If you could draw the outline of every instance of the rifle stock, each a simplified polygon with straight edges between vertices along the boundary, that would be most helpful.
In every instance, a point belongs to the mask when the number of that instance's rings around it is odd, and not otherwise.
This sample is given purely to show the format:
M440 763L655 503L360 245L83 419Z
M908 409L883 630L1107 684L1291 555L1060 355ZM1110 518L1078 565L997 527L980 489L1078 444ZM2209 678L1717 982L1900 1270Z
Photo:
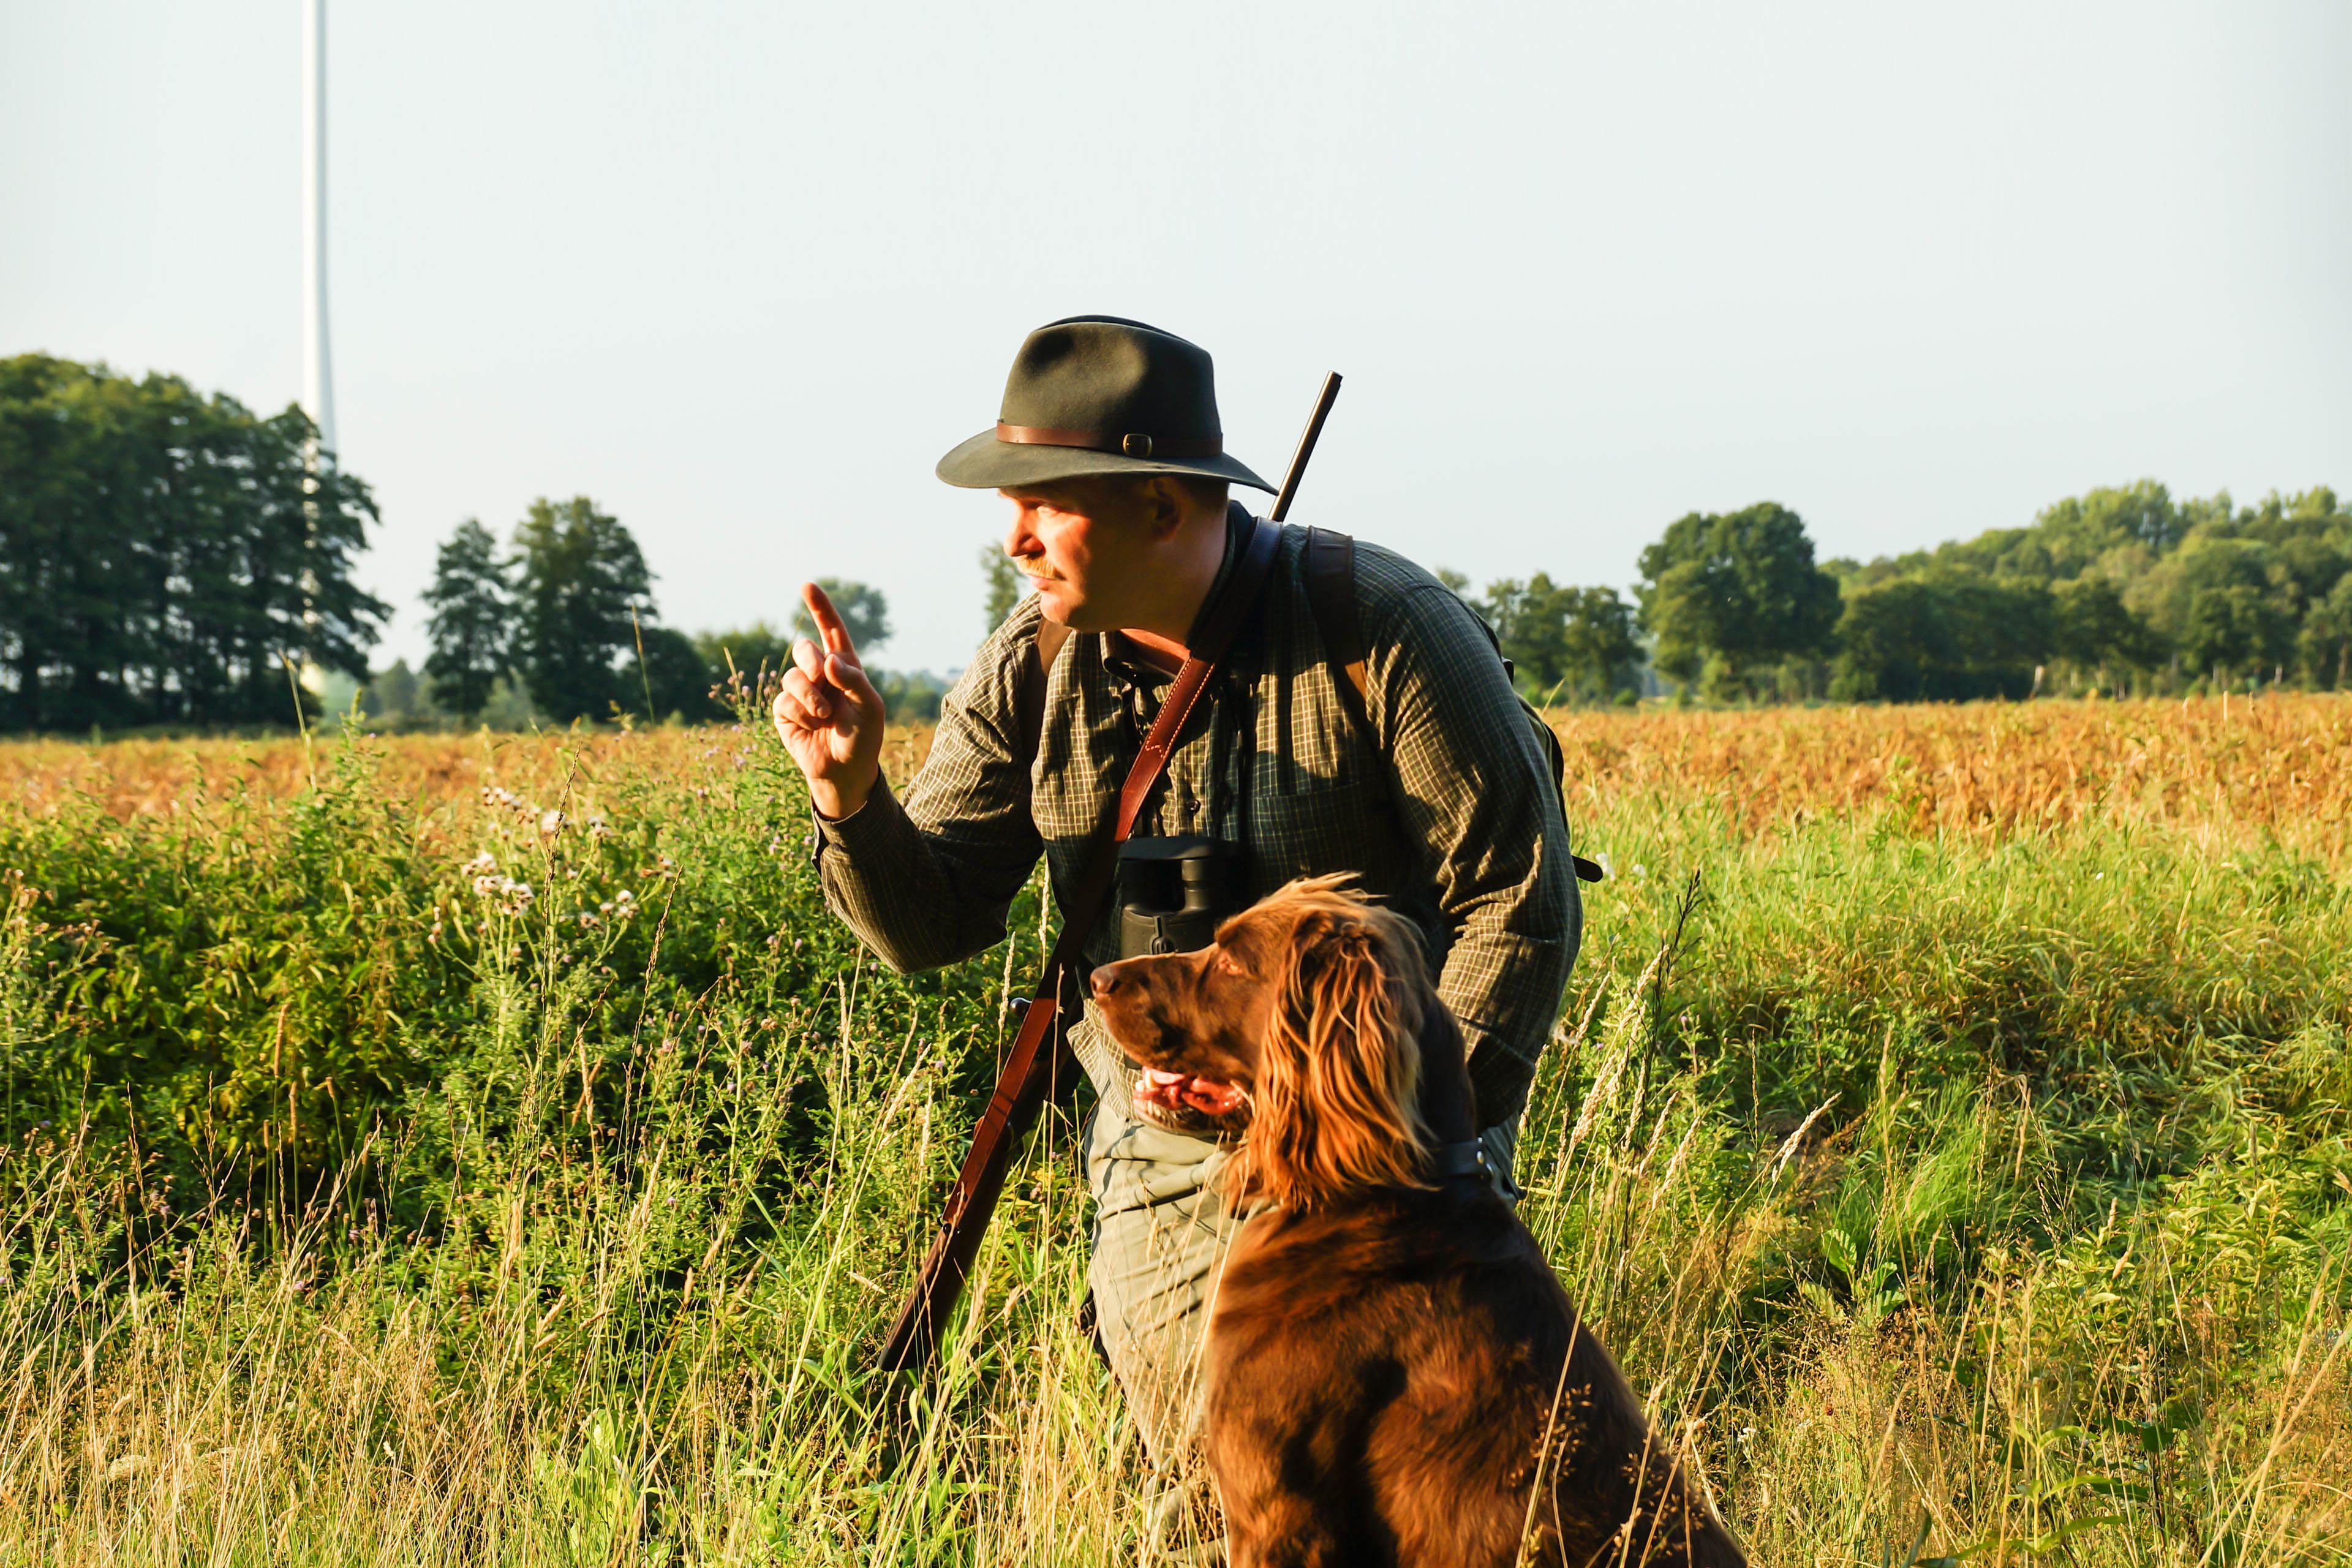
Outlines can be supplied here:
M1073 1093L1081 1069L1059 1026L1059 1003L1049 994L1030 1000L991 1103L982 1116L915 1284L891 1328L877 1362L883 1371L916 1370L927 1365L936 1352L938 1336L957 1302L1020 1142L1048 1100L1066 1100ZM1051 966L1042 993L1058 979L1059 963Z

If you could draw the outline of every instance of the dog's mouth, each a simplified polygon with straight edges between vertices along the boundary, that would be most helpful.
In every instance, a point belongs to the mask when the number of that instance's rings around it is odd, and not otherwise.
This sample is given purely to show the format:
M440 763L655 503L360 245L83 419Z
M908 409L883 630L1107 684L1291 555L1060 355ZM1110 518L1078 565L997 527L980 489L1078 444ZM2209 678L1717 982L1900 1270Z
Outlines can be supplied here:
M1142 1068L1132 1096L1134 1107L1146 1120L1178 1130L1189 1131L1229 1122L1247 1110L1247 1096L1235 1085L1193 1075L1147 1068Z

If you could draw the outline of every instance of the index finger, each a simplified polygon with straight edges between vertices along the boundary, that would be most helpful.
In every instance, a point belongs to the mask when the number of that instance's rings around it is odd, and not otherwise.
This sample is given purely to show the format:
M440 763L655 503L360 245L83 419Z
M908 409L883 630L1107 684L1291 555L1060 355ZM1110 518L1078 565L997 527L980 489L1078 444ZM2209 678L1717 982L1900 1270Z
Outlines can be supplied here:
M803 583L803 598L812 620L822 636L827 651L842 655L852 662L856 660L856 650L845 623L824 590L814 582Z

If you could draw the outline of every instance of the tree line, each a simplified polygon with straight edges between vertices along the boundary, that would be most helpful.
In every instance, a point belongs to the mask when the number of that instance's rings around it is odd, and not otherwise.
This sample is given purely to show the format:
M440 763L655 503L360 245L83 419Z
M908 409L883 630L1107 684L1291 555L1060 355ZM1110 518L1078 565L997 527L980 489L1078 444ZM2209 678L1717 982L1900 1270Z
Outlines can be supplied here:
M2226 494L2182 500L2146 479L2057 501L2027 526L1875 560L1818 560L1802 518L1778 502L1679 517L1639 557L1640 579L1629 600L1614 588L1553 582L1549 573L1495 581L1476 594L1458 571L1436 574L1487 622L1521 689L1539 703L1630 703L1649 692L1725 704L1778 700L2012 700L2042 692L2177 693L2282 684L2329 691L2352 686L2352 513L2324 486L2239 509ZM658 663L674 674L651 711L704 715L686 696L691 684L784 664L808 620L797 613L790 631L761 624L688 639L669 632ZM862 649L889 638L889 612L877 587L823 578ZM979 552L983 631L1011 614L1026 585L992 542ZM937 676L881 674L877 680L905 717L935 717L945 684ZM453 688L441 705L468 716L476 710ZM436 629L436 664L453 658Z
M389 607L355 585L352 568L378 514L367 486L316 447L317 432L297 406L266 416L170 376L132 377L35 353L0 361L0 730L67 731L146 725L258 726L315 716L321 671L363 682L363 711L389 727L719 718L715 689L731 676L782 668L806 617L690 636L662 621L644 553L627 527L588 497L535 500L504 540L469 518L440 546L426 601L431 653L422 669L368 670ZM2275 684L2333 690L2352 686L2352 512L2326 487L2237 507L2227 494L2183 500L2146 480L2055 502L2031 523L1900 555L1820 562L1801 516L1777 502L1678 518L1642 553L1633 595L1535 575L1493 581L1479 594L1460 573L1438 573L1488 623L1527 694L1544 702L1626 702L1657 692L1713 702L2018 699L2042 692L2171 693ZM864 652L885 647L891 634L886 596L871 584L824 579ZM946 682L928 672L875 669L877 682L902 718L935 717ZM982 548L982 613L991 627L1013 609L1025 584L999 548Z
M2041 692L2146 694L2275 686L2338 690L2352 683L2352 512L2325 486L2237 507L2227 493L2177 501L2161 483L2147 480L2060 500L2030 524L1894 556L1817 563L1800 517L1769 501L1730 514L1688 514L1642 553L1637 618L1654 670L1680 691L1717 701L1826 699L1898 701L2024 698Z

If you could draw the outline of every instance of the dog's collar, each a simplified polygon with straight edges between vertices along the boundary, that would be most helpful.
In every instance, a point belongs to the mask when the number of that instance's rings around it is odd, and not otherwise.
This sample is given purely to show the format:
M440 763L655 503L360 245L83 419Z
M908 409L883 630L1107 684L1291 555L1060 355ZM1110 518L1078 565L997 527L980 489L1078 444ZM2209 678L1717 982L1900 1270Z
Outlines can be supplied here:
M1481 1142L1474 1138L1439 1145L1432 1151L1430 1157L1430 1174L1441 1178L1459 1178L1472 1180L1483 1184L1488 1181L1488 1168Z

